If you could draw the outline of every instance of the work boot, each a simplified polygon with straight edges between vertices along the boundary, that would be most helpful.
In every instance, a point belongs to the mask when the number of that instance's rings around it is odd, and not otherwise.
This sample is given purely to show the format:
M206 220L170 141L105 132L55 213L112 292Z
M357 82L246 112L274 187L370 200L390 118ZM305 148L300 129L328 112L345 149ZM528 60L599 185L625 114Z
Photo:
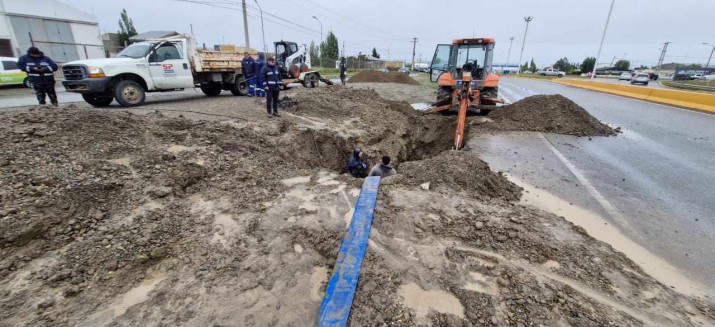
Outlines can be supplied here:
M58 107L60 105L56 102L54 102L51 104L55 107Z
M273 116L273 115L269 113L267 116L269 117L267 118L272 118Z
M273 115L273 116L277 117L281 117L280 113L279 115L278 112L274 112Z

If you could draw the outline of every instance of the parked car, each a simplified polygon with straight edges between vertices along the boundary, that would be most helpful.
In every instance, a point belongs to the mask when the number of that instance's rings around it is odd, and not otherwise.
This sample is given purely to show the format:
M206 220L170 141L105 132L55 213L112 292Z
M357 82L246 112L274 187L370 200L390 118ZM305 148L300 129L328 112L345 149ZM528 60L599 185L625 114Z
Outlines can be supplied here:
M703 79L704 76L701 74L693 74L688 77L689 80L698 80Z
M563 77L567 74L566 73L554 68L548 68L539 71L536 73L542 76L552 76Z
M410 69L407 67L402 67L398 69L398 72L404 73L408 75L410 74Z
M622 80L630 81L633 77L633 75L631 73L627 72L623 72L619 77L618 79L619 81Z
M26 73L17 68L17 58L9 57L0 57L0 85L23 85L26 87L31 88L32 86L29 82L29 80Z
M650 79L648 74L644 73L641 73L632 78L630 83L634 85L635 84L642 84L645 86L649 85L648 84Z
M417 71L424 73L429 73L429 68L421 68Z
M378 69L378 71L384 73L388 73L389 71L388 69L383 67L383 68Z

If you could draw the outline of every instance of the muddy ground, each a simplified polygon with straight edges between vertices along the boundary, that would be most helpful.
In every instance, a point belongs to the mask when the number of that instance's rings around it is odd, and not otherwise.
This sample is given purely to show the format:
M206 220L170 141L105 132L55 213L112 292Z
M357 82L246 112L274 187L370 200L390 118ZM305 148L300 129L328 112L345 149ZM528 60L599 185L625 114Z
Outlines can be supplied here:
M382 99L375 91L338 87L289 91L296 104L283 110L283 119L268 119L255 99L225 97L180 103L170 102L135 111L83 109L70 106L59 110L43 108L0 114L0 201L0 326L314 326L342 235L351 218L361 181L344 174L344 164L353 145L362 146L372 164L384 153L394 157L399 175L383 179L370 238L350 319L350 326L698 326L715 324L713 299L683 296L645 274L635 263L564 219L518 202L523 191L472 153L449 151L455 118L448 115L422 115L403 102ZM490 121L472 116L471 132L485 130ZM583 123L584 116L559 117L573 126ZM210 108L236 106L220 113Z

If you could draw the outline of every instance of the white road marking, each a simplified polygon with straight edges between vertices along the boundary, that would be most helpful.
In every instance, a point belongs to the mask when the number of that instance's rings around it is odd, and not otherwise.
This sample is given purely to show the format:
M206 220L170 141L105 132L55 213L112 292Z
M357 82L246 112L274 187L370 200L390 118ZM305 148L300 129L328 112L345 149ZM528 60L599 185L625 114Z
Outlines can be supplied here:
M577 168L559 151L552 144L542 133L538 133L539 136L545 144L554 154L569 170L586 189L591 195L602 207L607 213L621 225L621 227L631 229L630 225L624 217L589 181L581 171Z

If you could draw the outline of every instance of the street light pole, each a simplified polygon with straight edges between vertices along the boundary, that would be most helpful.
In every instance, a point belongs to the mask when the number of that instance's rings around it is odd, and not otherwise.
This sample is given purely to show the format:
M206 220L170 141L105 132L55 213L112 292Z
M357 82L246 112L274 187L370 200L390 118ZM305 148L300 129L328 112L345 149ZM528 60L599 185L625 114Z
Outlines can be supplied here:
M525 23L526 21L526 26L524 36L520 53L519 62L519 67L523 57L523 53L525 45L526 38L528 30L529 24L533 19L533 17L531 16L526 16L528 17L524 17ZM521 69L519 68L517 71L517 75L519 74Z
M712 49L710 55L706 64L705 69L709 68L710 63L713 55L714 52L715 54L715 45L714 45L707 43L703 43L703 45L713 46L712 47Z
M615 1L616 0L612 0L604 29L599 47L591 76L591 80L595 79L596 72L596 68L602 49L610 19Z
M512 47L512 45L514 38L512 35L509 39L510 39L510 43L507 57L506 64L507 68L509 66L510 54Z
M323 30L322 23L316 16L312 16L312 18L319 22L320 26L320 31L321 39L319 45L319 66L322 66L322 52L323 48L322 44L323 42Z
M264 22L263 20L262 9L257 0L254 0L259 9L260 13L261 21L262 32L263 48L264 56L267 51L267 48L265 40Z

